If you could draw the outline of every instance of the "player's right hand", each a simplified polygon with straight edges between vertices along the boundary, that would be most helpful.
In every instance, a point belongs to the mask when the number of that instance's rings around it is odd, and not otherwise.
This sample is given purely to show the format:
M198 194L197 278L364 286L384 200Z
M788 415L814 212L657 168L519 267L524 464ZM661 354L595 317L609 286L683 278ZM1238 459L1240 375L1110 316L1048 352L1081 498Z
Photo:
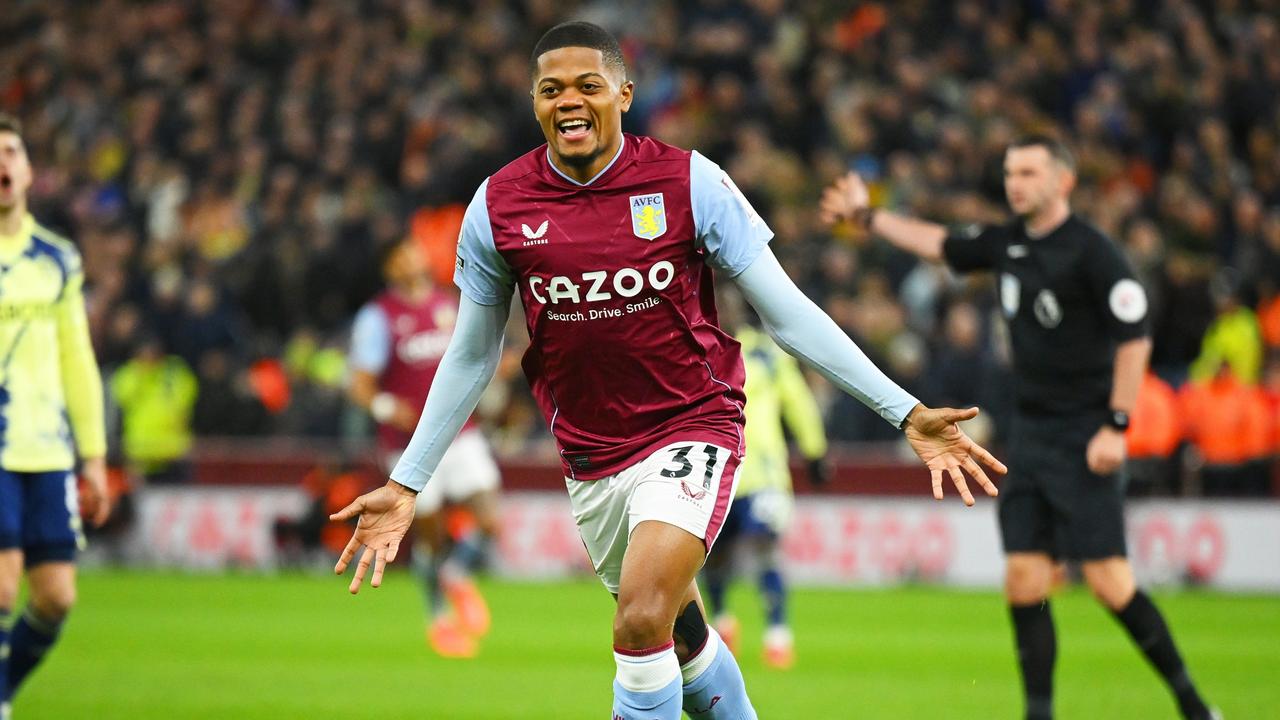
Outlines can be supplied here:
M850 172L846 175L838 179L830 186L824 190L820 203L820 216L823 222L830 225L842 220L850 221L855 219L859 211L866 210L870 205L869 191L865 183L857 173Z
M359 497L345 508L329 516L332 521L343 521L358 517L356 530L335 564L335 574L343 574L360 546L364 548L348 590L353 594L358 592L371 563L375 568L369 585L376 588L381 585L386 563L394 561L401 541L413 521L416 495L412 490L389 479L386 485Z

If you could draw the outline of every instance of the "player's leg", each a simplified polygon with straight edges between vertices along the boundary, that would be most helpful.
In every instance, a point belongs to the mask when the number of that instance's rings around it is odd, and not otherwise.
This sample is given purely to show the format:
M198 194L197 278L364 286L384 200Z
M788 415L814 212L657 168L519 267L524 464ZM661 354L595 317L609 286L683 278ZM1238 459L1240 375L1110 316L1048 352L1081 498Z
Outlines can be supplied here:
M1213 716L1192 680L1163 617L1148 595L1137 588L1130 563L1123 556L1106 559L1087 561L1082 564L1084 578L1096 597L1110 610L1165 681L1177 699L1183 717L1194 720L1207 720Z
M497 527L499 472L483 436L478 431L468 430L457 437L441 461L433 481L439 480L446 498L466 508L474 521L453 534L453 543L440 571L442 584L458 615L460 623L470 633L477 636L486 634L490 626L490 615L487 605L472 578L474 571L485 562Z
M11 635L8 680L11 694L15 695L24 681L42 660L58 639L62 626L76 600L75 563L67 561L42 562L27 568L27 576L30 598L27 606L14 624Z
M754 710L747 695L742 674L731 649L715 629L707 624L704 609L696 584L692 584L681 602L682 608L674 624L673 639L682 677L682 707L690 717L699 720L755 718Z
M792 633L786 621L786 587L781 568L780 536L789 525L794 508L794 501L789 489L775 488L754 492L752 502L744 508L740 518L743 527L744 545L748 550L757 575L758 586L764 605L766 625L763 647L765 665L784 670L794 664L794 642ZM786 473L786 468L780 467L777 472ZM734 515L740 508L734 507Z
M676 616L692 603L702 621L682 612L681 649L690 653L689 661L714 659L697 651L699 643L705 652L715 632L708 630L708 641L698 642L696 630L707 624L692 580L724 523L734 491L738 458L728 450L699 443L677 443L659 450L642 462L611 477L585 482L565 479L574 516L591 562L603 584L620 601L615 623L615 718L678 718L682 709L684 676L675 652ZM736 717L755 718L743 692L743 710ZM712 709L728 708L733 704L722 698ZM701 714L700 718L727 717L719 714Z
M429 617L434 617L444 614L447 608L445 599L439 585L439 561L443 557L444 537L444 526L443 515L441 511L426 512L416 511L412 526L413 546L412 567L423 591L425 604Z
M758 584L764 604L766 627L764 638L764 661L768 666L779 669L788 669L795 663L794 638L786 616L787 588L781 569L780 537L772 533L762 533L752 538L750 545L760 565Z
M492 542L497 533L498 493L493 489L487 489L470 494L459 503L469 511L474 522L458 537L450 554L448 562L457 566L459 572L472 574L486 564Z
M461 626L469 633L478 637L488 633L491 622L488 606L473 579L474 572L486 562L496 521L497 496L495 491L484 491L469 496L457 503L460 515L465 515L465 522L460 526L451 527L448 533L450 539L449 550L440 567L440 581L449 600L458 616Z
M1 712L6 712L10 698L10 688L8 683L10 646L10 635L12 627L13 613L17 599L19 583L22 571L22 554L20 550L12 547L0 549L0 704ZM0 536L0 542L4 542L4 538ZM0 507L0 514L4 509Z
M1056 636L1048 596L1053 574L1053 561L1049 555L1042 553L1012 553L1006 556L1006 571L1005 592L1014 629L1019 664L1023 685L1026 716L1027 720L1039 720L1052 718L1053 671L1056 658Z
M727 593L733 579L740 548L741 520L750 501L749 496L742 496L734 499L732 508L725 520L715 547L715 552L708 554L702 574L712 623L721 638L731 651L735 651L738 635L738 623L729 610L727 603Z
M705 558L705 547L702 539L679 527L655 520L639 522L631 533L623 559L613 631L614 650L617 670L614 686L614 720L679 720L682 708L682 675L673 637L676 619Z
M755 718L737 662L716 632L708 626L693 575L704 562L728 518L737 480L738 457L726 449L700 443L677 443L657 452L642 466L628 505L628 526L634 528L623 562L617 629L636 608L645 608L637 615L665 618L665 628L678 653L680 706L694 718L709 720ZM690 571L685 587L671 585L658 593L645 590L656 582L645 573L660 573L664 582L675 583L685 571ZM667 551L654 537L678 545L681 553L664 562ZM674 607L668 601L669 587L680 589ZM626 640L625 634L616 634L616 640ZM626 591L629 587L637 590L629 596ZM646 642L650 637L631 642Z
M1184 717L1199 720L1213 717L1191 679L1163 617L1147 595L1138 589L1127 556L1123 511L1125 477L1123 471L1111 476L1096 475L1081 461L1076 482L1061 502L1070 503L1066 528L1069 552L1081 560L1084 579L1094 594L1115 616L1166 682L1175 696Z
M444 556L445 534L443 516L444 495L442 487L438 483L428 482L415 500L415 513L411 531L412 541L411 570L418 580L423 595L426 612L428 642L436 646L431 634L438 618L444 618L446 614L446 601L439 582L439 566ZM384 472L389 474L399 461L402 450L386 451L381 457Z
M84 544L74 475L68 471L24 475L23 560L25 565L30 598L27 606L13 625L10 637L8 683L10 696L15 695L23 682L47 654L58 638L62 625L75 602L76 594L74 557Z
M1212 718L1211 713L1192 680L1163 617L1149 597L1137 588L1132 569L1127 559L1123 517L1123 476L1104 477L1088 472L1086 467L1083 482L1073 497L1075 504L1070 531L1073 548L1082 559L1082 574L1096 598L1110 610L1165 681L1177 700L1183 717L1198 720Z
M441 579L441 569L445 556L446 536L442 488L428 483L416 500L413 530L414 534L413 568L423 590L427 611L427 639L432 648L443 657L458 658L474 657L477 651L476 643L448 611L447 599Z
M8 720L2 716L7 713L10 699L10 689L8 685L8 662L10 651L10 635L22 571L22 526L23 488L17 476L0 468L0 720Z
M1047 499L1030 473L1030 465L1021 473L1016 466L1001 488L999 515L1002 539L1006 557L1005 594L1014 631L1018 662L1023 686L1025 715L1028 720L1045 720L1052 717L1053 672L1056 659L1056 634L1048 598L1052 582L1054 564L1050 553L1053 547L1053 522Z

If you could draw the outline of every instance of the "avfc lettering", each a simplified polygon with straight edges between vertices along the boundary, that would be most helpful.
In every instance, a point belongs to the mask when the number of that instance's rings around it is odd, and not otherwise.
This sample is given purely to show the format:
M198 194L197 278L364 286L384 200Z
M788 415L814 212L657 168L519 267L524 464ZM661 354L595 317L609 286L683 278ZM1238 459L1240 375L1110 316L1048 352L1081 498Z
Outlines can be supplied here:
M673 263L664 260L654 264L644 273L634 268L622 268L614 272L611 278L608 271L594 271L582 273L578 282L567 276L559 275L548 278L531 274L527 280L528 289L535 299L542 304L559 305L562 301L576 304L584 302L594 303L610 300L617 296L625 298L635 297L648 288L659 291L668 287L676 277Z
M638 196L630 196L629 201L634 234L638 237L652 241L666 232L667 226L664 198L662 192Z

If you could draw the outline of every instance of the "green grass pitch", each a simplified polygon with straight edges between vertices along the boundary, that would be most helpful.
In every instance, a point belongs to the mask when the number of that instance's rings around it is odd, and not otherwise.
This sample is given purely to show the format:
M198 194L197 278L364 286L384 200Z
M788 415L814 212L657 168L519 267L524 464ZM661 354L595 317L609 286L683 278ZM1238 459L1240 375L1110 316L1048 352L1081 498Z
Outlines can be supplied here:
M550 584L485 583L495 622L478 660L449 662L433 656L424 645L420 599L410 575L392 572L383 588L350 597L341 578L313 576L209 576L95 571L82 577L80 603L58 648L30 680L15 705L15 718L175 719L397 718L597 720L608 716L613 663L609 649L612 600L593 580ZM1020 711L1018 684L1004 606L996 593L904 588L891 590L797 591L792 602L799 662L790 672L767 671L760 662L758 605L752 593L740 590L733 598L744 626L741 664L761 718L1016 718ZM1196 679L1229 719L1280 717L1280 598L1188 592L1158 595ZM1059 634L1058 711L1060 718L1175 718L1172 699L1111 618L1084 593L1072 590L1053 602Z

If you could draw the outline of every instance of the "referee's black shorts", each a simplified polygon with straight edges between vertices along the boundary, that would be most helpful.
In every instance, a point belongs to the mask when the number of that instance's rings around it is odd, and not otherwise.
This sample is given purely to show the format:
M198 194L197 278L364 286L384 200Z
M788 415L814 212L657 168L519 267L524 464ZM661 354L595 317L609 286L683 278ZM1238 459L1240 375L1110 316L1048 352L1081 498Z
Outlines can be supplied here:
M1108 476L1098 475L1088 470L1085 447L1103 423L1106 415L1044 416L1018 414L1014 423L1008 475L1000 487L999 514L1004 553L1041 552L1062 560L1092 560L1126 555L1123 513L1124 471Z

